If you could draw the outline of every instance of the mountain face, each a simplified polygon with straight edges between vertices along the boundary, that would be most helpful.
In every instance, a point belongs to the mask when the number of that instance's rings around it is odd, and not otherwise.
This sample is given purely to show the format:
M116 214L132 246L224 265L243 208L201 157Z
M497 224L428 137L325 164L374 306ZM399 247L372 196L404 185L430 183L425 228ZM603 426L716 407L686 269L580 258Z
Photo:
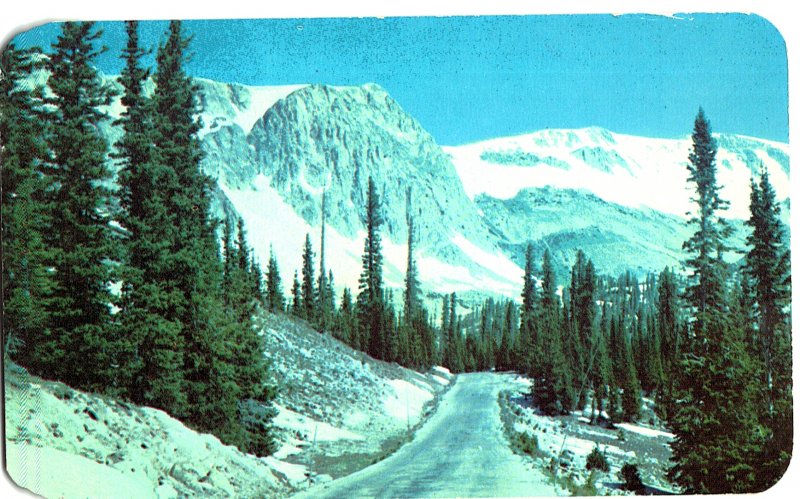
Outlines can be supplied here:
M419 247L428 253L440 258L464 260L450 240L456 233L489 250L493 244L475 208L465 194L451 161L429 134L382 89L374 84L357 87L332 87L314 85L295 92L275 104L254 126L248 138L249 144L254 148L258 172L268 176L272 187L309 223L318 224L321 219L321 192L326 190L327 222L346 237L355 237L364 225L367 179L372 176L383 204L384 236L398 243L405 241L407 234L406 213L415 217Z
M384 274L388 287L402 287L406 259L407 215L414 215L420 277L426 292L519 295L525 246L532 243L537 259L549 247L563 282L579 248L589 255L600 272L614 275L629 269L640 275L669 266L679 268L684 258L680 249L690 232L685 215L693 209L686 178L691 139L656 139L617 134L604 129L552 130L443 148L379 86L338 87L322 85L255 87L198 79L204 170L218 181L213 206L219 216L243 216L257 259L265 265L271 252L277 256L286 288L301 263L301 246L310 233L318 264L323 190L326 194L326 266L333 269L337 287L357 289L364 234L364 207L368 177L374 179L382 202ZM743 246L743 219L748 218L749 178L763 165L768 170L788 222L789 166L788 145L749 137L718 135L718 177L723 197L732 203L726 215L738 230L732 244ZM102 129L111 142L120 136L118 128L107 124ZM118 100L106 109L113 118L123 112Z
M523 261L526 246L529 242L533 245L535 254L540 255L549 249L558 276L565 283L578 250L583 250L601 272L615 276L629 270L639 276L668 267L679 269L685 258L682 249L682 243L691 236L692 231L685 219L648 208L635 209L606 201L590 192L572 189L560 189L549 187L521 189L512 199L498 199L480 193L474 200L492 231L501 239L504 250L516 261ZM744 244L742 221L731 221L735 231L730 243L738 247Z
M200 91L215 94L225 92L229 97L203 96L201 102L214 104L204 108L204 122L211 123L203 132L204 170L219 180L220 193L231 202L219 204L244 217L260 260L265 261L271 251L276 253L286 276L299 267L300 248L307 233L312 235L316 252L322 215L322 195L325 191L327 233L325 258L346 285L356 287L363 243L364 209L368 179L373 177L382 203L383 233L387 281L390 286L400 286L404 278L408 214L413 216L421 277L436 290L474 289L486 281L492 286L511 290L522 271L500 251L499 241L488 231L472 201L466 195L452 162L426 131L379 86L341 87L317 85L295 88L269 106L261 117L251 123L240 115L254 116L247 104L226 107L227 100L244 92L206 83Z
M550 186L560 188L585 189L607 201L637 209L648 208L682 217L694 208L687 186L687 167L692 139L656 139L618 134L595 127L577 130L545 130L524 135L489 140L461 146L443 148L451 156L468 195L473 198L481 193L500 199L509 199L525 188ZM789 196L789 164L788 145L754 138L723 134L715 136L718 146L717 165L721 196L732 203L725 217L745 219L749 216L749 179L763 166L767 169L779 200Z

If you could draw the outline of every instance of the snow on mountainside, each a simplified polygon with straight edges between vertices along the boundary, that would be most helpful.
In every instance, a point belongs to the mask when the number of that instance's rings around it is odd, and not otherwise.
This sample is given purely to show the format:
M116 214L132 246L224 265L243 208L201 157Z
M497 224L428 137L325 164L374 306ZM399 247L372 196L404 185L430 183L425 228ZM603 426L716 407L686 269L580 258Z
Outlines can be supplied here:
M657 139L618 134L600 128L592 127L578 130L545 130L519 136L493 139L466 145L443 148L452 158L467 193L472 198L482 194L501 199L513 198L523 188L550 186L560 188L585 189L607 201L634 208L648 207L662 212L683 217L692 207L686 181L691 139ZM716 135L719 151L717 156L718 180L723 198L732 202L726 216L743 219L748 217L749 195L749 178L763 164L767 169L779 199L789 197L789 150L787 144L734 135Z
M386 456L409 439L410 432L430 415L452 380L450 373L439 366L424 374L371 358L326 334L315 331L301 320L261 312L256 321L266 340L265 357L269 360L278 392L276 407L279 412L274 422L279 450L272 456L259 458L222 443L216 437L194 431L161 410L134 405L108 397L71 389L63 384L29 375L26 370L7 361L4 366L5 426L7 470L17 484L46 497L285 497L314 483L348 474Z
M372 84L349 87L318 85L255 87L198 79L204 171L218 180L214 206L218 216L243 216L257 259L265 265L272 250L277 255L286 288L301 265L301 247L308 232L318 260L322 191L326 190L327 216L326 265L333 269L336 286L357 289L364 235L364 203L368 177L374 179L383 204L384 277L389 287L402 287L406 263L407 216L411 205L416 227L418 267L425 292L438 293L473 291L517 297L525 244L532 242L538 259L546 246L552 249L562 270L570 266L579 247L592 257L600 272L615 274L629 267L639 275L681 263L681 244L686 236L685 215L693 207L686 179L690 139L655 139L618 134L596 127L574 130L545 130L519 136L493 139L466 145L442 147L379 86ZM726 216L739 220L748 216L750 175L764 163L783 207L783 219L788 222L789 166L788 144L734 135L717 135L719 180L724 198L732 202ZM108 124L102 127L111 142L119 137L119 129ZM107 110L115 117L123 110L117 99ZM740 229L734 243L742 241Z
M317 250L322 192L326 190L327 216L326 262L334 269L337 284L356 288L363 248L365 199L368 177L373 177L382 201L384 260L387 285L401 287L406 263L407 213L415 218L420 277L428 290L445 292L487 288L505 294L514 293L521 269L500 251L497 240L488 232L472 202L465 194L453 165L428 133L381 88L370 84L357 87L310 86L294 91L270 107L246 135L239 126L221 126L203 136L205 155L204 168L221 180L220 187L235 212L242 215L250 231L252 245L261 261L266 262L271 247L276 254L285 277L300 267L300 252L306 233L311 233Z
M525 188L509 199L497 199L481 193L475 197L475 203L484 214L484 219L494 233L500 235L504 249L516 259L523 260L526 244L532 242L535 254L540 255L546 248L550 250L557 273L565 283L568 278L578 248L583 250L603 273L618 275L628 270L638 275L667 267L678 268L683 260L682 243L690 237L692 231L683 218L648 208L635 209L606 201L590 192L571 189L559 189L547 186L542 188ZM734 234L730 241L733 246L741 247L744 243L741 221L733 221ZM737 258L741 257L731 252L730 257Z

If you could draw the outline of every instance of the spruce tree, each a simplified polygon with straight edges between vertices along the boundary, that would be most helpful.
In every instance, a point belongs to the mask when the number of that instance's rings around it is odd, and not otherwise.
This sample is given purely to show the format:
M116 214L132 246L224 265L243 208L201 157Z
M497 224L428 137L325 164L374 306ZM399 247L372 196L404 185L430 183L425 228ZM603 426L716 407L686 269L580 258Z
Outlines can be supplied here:
M550 253L547 249L543 255L542 268L542 288L541 307L539 313L540 333L542 348L541 359L539 369L540 373L537 377L532 388L532 395L543 412L552 415L562 414L572 409L575 402L574 384L571 371L566 361L560 327L558 300L556 293L556 281Z
M331 327L333 316L333 301L332 284L329 280L328 271L325 264L325 235L327 210L326 201L326 194L324 191L322 195L321 219L320 242L320 258L319 273L317 283L317 298L320 329L325 330Z
M170 272L170 253L175 221L167 206L167 194L163 189L169 172L159 161L158 152L153 145L155 141L152 102L145 96L144 86L150 72L141 67L141 58L147 53L139 46L137 22L133 21L126 24L128 41L123 53L125 64L119 80L124 90L121 101L125 109L117 123L122 129L123 135L116 145L120 168L118 176L120 212L119 221L125 231L123 239L124 251L120 273L123 283L119 319L119 336L126 341L118 359L121 382L127 386L126 395L135 402L161 408L179 415L185 408L185 396L182 390L183 347L181 333L183 325L173 311L182 299L172 280L163 278Z
M47 101L51 108L49 142L53 157L49 173L57 187L52 194L52 223L47 232L47 242L54 250L54 285L51 318L52 346L41 350L43 370L74 387L93 390L104 390L113 383L116 344L111 325L112 320L110 306L113 300L109 287L113 278L109 263L120 257L119 245L112 237L109 212L111 191L105 185L112 175L105 161L109 146L99 131L99 125L108 118L99 108L110 103L113 92L102 80L93 66L94 59L105 50L96 46L101 33L91 22L65 22L47 63L50 74L47 84L53 94Z
M711 133L710 126L701 109L696 119L692 138L693 148L689 158L689 181L694 189L697 208L689 222L696 230L683 247L690 255L686 263L692 271L686 297L692 308L692 332L681 367L680 380L675 413L669 424L676 436L671 444L674 464L668 476L687 493L718 493L752 491L757 475L755 457L763 431L757 419L752 362L744 346L744 333L734 325L728 314L725 287L726 268L722 259L727 229L718 212L727 205L720 197L716 177L716 145Z
M759 182L751 180L751 196L749 225L752 231L747 240L749 250L746 256L745 275L742 280L745 284L751 281L755 316L751 319L745 310L747 321L754 319L755 325L754 345L762 373L761 386L761 419L770 432L760 458L763 464L763 470L759 475L758 489L766 489L778 481L786 469L791 456L793 436L792 427L791 332L791 319L790 315L791 293L789 259L789 251L785 242L785 230L780 220L780 207L776 200L774 190L770 184L767 170L762 168ZM744 306L749 309L749 301Z
M349 289L345 287L342 293L341 304L339 311L339 330L338 337L353 348L360 348L358 341L358 334L354 308L353 304L352 295Z
M541 360L541 349L536 332L536 321L535 310L536 292L533 271L534 261L532 245L529 243L526 248L524 275L523 273L522 305L520 311L520 340L519 344L520 350L519 358L520 362L519 368L533 377L537 377Z
M192 427L214 433L225 443L246 446L247 431L242 419L241 402L260 387L246 386L241 383L240 352L231 340L241 334L246 336L253 326L240 315L229 313L225 308L222 284L224 274L217 237L217 222L211 218L210 208L212 180L201 171L202 152L197 134L201 126L197 119L196 86L184 71L189 39L185 36L180 21L171 21L165 42L159 47L156 58L155 89L153 95L155 147L158 151L158 162L164 172L162 187L170 213L175 216L170 239L169 270L161 277L170 281L179 293L172 312L182 325L181 337L183 346L183 390L188 404L183 415Z
M359 293L357 299L358 321L362 336L367 340L367 352L371 357L382 359L386 351L386 333L382 319L384 306L383 296L382 255L380 229L383 220L380 211L380 200L373 180L370 176L368 181L366 205L365 222L367 233L364 245L364 252L362 256L362 270L359 282Z
M43 232L53 223L48 219L46 193L50 188L47 178L42 175L41 165L49 156L44 138L45 123L42 119L43 89L26 83L37 66L38 50L21 50L10 43L0 55L0 157L2 180L2 253L3 257L2 286L4 352L36 373L45 374L46 366L39 363L52 343L49 316L49 298L53 284L48 262L51 256L44 242Z
M701 107L696 118L692 138L692 150L689 156L689 176L688 181L693 187L697 208L689 220L690 226L696 227L694 234L683 245L683 249L690 255L686 263L692 272L690 283L686 290L686 298L695 311L695 330L704 331L703 323L709 314L724 311L725 297L724 291L725 267L721 256L726 249L725 238L730 234L730 229L726 221L718 213L728 208L728 203L720 197L716 176L716 142L712 136L710 125Z
M285 306L285 299L282 288L280 273L277 260L271 247L270 249L270 256L268 266L266 281L266 302L268 310L274 313L283 311Z
M292 299L291 310L292 314L298 317L302 317L302 301L300 285L300 280L299 282L297 271L295 271L294 275L292 289L291 291L292 295Z
M316 297L316 289L314 283L314 253L311 244L310 235L307 233L302 253L301 284L300 294L301 298L301 317L302 317L314 323L318 317L318 309Z
M415 235L414 220L412 216L408 214L407 219L408 228L407 249L407 265L405 281L404 300L404 316L408 322L412 322L418 309L420 298L418 271L417 270L416 261L414 257L415 243Z

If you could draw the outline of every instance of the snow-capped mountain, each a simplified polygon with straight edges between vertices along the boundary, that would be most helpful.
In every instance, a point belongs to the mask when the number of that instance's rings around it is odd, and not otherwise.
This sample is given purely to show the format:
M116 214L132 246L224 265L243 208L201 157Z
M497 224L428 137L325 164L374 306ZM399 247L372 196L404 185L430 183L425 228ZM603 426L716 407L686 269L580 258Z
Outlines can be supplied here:
M316 249L322 210L322 192L326 192L326 262L335 270L337 283L356 287L363 247L364 208L368 178L373 177L382 201L386 283L399 287L403 281L406 260L407 214L414 216L420 276L435 291L485 289L506 294L516 288L521 269L500 250L499 241L487 229L472 201L467 197L452 162L430 135L379 86L337 87L320 85L286 88L268 93L263 89L252 90L239 86L222 86L206 81L202 87L203 122L212 124L203 130L204 170L218 179L221 192L231 203L222 203L245 218L252 244L262 261L267 259L270 249L276 253L287 277L300 266L300 249L306 234L311 233ZM254 108L265 111L256 121ZM268 100L282 93L286 94L272 103Z
M679 139L656 139L619 134L594 127L577 130L545 130L519 136L494 139L461 146L443 148L452 158L467 193L473 198L481 193L500 199L511 199L523 188L551 186L559 188L586 189L604 200L633 208L648 207L665 213L683 216L693 208L686 180L688 175L686 167L691 146L690 136ZM721 196L731 202L726 217L743 219L749 216L749 178L763 165L767 168L779 200L789 196L789 149L787 144L747 137L723 134L715 136L718 144L717 165ZM690 120L686 130L692 130Z
M315 251L319 250L322 191L326 191L326 265L333 269L337 287L357 288L363 247L366 180L372 175L383 203L384 276L389 286L402 287L406 261L407 214L414 215L417 235L417 258L423 287L430 292L473 291L517 297L519 293L525 245L531 241L538 256L549 247L563 277L579 249L584 249L601 273L616 274L629 268L639 274L681 264L681 244L690 234L684 217L693 208L685 177L691 139L656 139L617 134L603 129L551 130L457 146L442 147L380 87L374 84L352 87L317 85L254 87L198 79L202 123L203 169L218 181L215 206L220 216L243 216L256 257L265 265L271 251L277 255L286 287L301 264L301 248L307 233L311 235ZM764 164L788 213L789 173L788 145L749 137L718 135L718 167L723 196L732 203L727 215L735 219L747 218L750 175ZM123 110L117 101L107 109L113 117ZM106 134L114 140L120 131L107 125ZM741 230L734 244L742 242Z

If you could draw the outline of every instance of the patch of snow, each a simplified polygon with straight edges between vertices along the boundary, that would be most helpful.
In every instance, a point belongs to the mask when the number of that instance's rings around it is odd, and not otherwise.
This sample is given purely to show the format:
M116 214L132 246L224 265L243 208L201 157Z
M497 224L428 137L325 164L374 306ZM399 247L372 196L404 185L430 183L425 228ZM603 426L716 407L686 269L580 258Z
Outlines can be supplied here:
M499 138L458 146L443 147L451 157L468 196L472 199L481 193L500 199L511 199L523 188L552 186L558 188L586 189L607 201L634 208L646 207L683 217L692 209L691 194L686 185L688 173L686 167L691 146L690 138L662 139L625 135L598 129L544 130L520 136ZM749 216L749 180L752 166L740 150L721 147L717 155L718 171L722 197L732 203L724 216L745 219ZM752 141L753 145L745 145L768 170L779 201L789 196L790 189L789 176L782 166L761 147L772 147L788 155L788 144L738 136L734 138ZM516 151L540 158L550 158L561 162L562 167L555 167L544 162L532 165L500 164L481 158L486 151ZM606 169L594 166L571 153L580 147L589 147L607 151L610 159Z
M307 436L312 443L315 438L317 442L330 441L334 441L343 439L354 440L364 440L363 436L345 429L335 427L327 423L318 421L276 404L278 410L278 414L272 422L278 427L298 432Z
M423 407L425 403L433 399L433 393L404 380L395 379L387 381L394 393L389 395L384 401L384 408L386 413L391 417L398 420L408 420L413 423L420 419Z
M306 466L281 461L271 456L262 459L272 468L286 477L287 480L293 484L298 484L307 480L307 476L308 470Z
M129 498L150 497L155 495L155 490L147 480L138 475L126 474L118 470L87 458L49 447L38 447L24 443L6 442L7 471L18 486L34 491L45 497L77 498L84 497L108 497Z
M616 426L628 431L636 433L650 437L660 437L672 439L675 438L675 435L669 432L652 428L626 423L620 423L616 425Z

